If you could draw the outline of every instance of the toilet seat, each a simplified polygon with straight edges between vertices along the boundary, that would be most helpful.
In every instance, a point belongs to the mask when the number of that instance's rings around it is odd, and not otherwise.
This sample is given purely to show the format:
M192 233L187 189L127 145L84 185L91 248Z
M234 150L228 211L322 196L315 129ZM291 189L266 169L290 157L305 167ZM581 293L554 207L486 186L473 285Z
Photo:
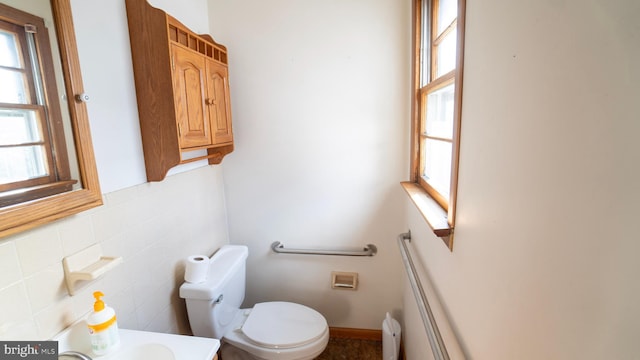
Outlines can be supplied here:
M241 328L246 337L258 346L276 349L282 349L298 347L314 342L323 337L327 328L326 320L319 312L306 306L288 302L267 302L256 304Z
M253 359L276 360L311 360L319 356L326 347L329 340L329 328L323 316L322 321L318 321L312 324L320 324L321 332L320 336L313 339L313 336L306 340L299 341L302 345L291 347L282 347L286 341L275 341L262 339L257 335L252 333L252 326L245 327L249 318L256 314L252 321L259 327L266 328L271 332L284 333L279 328L276 332L274 324L280 323L280 319L271 320L261 317L261 308L267 310L272 306L290 310L289 306L295 307L299 306L305 308L301 318L306 318L305 314L318 313L314 310L302 305L291 303L286 303L278 305L262 305L264 304L273 304L269 302L256 304L253 309L240 309L237 314L229 331L225 333L221 340L223 344L222 350L223 356L227 354L225 350L232 353L245 352L252 355L238 357L230 356L231 359ZM293 331L297 331L305 325L297 326L293 325ZM252 334L257 341L246 335L245 330ZM238 351L230 349L228 345L239 349ZM285 313L280 312L281 317L287 317ZM277 345L272 342L282 342ZM259 311L254 313L256 307ZM281 323L288 323L287 320ZM264 345L259 344L260 340Z

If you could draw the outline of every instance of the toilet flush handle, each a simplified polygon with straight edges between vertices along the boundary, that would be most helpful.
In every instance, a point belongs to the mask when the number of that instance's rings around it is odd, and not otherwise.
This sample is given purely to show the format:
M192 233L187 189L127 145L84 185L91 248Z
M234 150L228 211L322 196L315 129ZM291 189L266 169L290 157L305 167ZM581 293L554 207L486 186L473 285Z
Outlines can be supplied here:
M223 300L223 294L219 294L221 295L214 301L214 304L220 304Z

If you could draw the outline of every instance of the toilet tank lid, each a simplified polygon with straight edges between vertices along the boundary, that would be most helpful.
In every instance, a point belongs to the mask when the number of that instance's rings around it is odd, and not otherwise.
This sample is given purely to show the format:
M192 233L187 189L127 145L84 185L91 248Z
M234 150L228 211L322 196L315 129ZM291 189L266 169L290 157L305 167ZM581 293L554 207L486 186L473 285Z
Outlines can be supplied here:
M228 282L233 275L241 266L245 266L246 259L248 255L248 247L241 245L225 245L220 248L210 259L207 279L201 283L191 283L185 282L181 285L179 293L180 297L186 299L211 300L216 299Z

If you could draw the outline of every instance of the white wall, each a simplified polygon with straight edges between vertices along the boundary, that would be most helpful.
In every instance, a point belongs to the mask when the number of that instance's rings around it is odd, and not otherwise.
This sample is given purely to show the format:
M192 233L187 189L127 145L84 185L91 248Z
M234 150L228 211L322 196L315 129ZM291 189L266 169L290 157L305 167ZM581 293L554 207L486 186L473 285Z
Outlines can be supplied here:
M328 319L330 326L379 329L385 312L401 308L400 263L395 237L405 229L402 190L398 184L406 175L407 163L405 153L408 124L409 46L408 38L409 4L388 0L375 0L302 2L289 0L243 2L212 0L209 5L212 36L229 49L231 93L236 150L225 164L225 188L228 204L230 242L249 245L247 306L262 301L277 299L301 302L320 310ZM270 243L281 240L288 248L359 248L370 242L378 246L379 254L372 258L319 257L294 255L275 255L270 252ZM330 289L331 270L359 272L361 284L357 292Z
M161 183L146 183L136 104L124 1L73 0L72 4L85 88L91 99L88 105L92 135L105 205L23 233L0 239L0 340L47 339L89 311L93 303L92 292L99 289L105 293L105 301L117 310L119 326L125 328L180 333L189 332L183 300L178 297L177 288L182 283L184 260L188 255L201 253L210 254L228 241L222 167L205 167L171 176ZM77 295L70 298L65 287L62 266L62 258L99 242L107 255L124 257L124 263L99 280L83 288ZM206 0L193 0L178 2L154 0L153 5L162 6L196 31L207 32L208 27ZM195 164L172 172L186 171L202 164Z
M636 136L640 133L640 71L637 66L640 62L640 3L634 0L598 1L526 1L492 0L467 3L467 27L458 214L453 254L433 236L408 200L404 202L418 255L427 268L468 358L480 359L628 359L637 357L637 335L640 331L640 293L637 230L640 199L640 146ZM406 344L411 349L420 348L425 338ZM421 331L414 327L407 331Z
M91 97L88 107L101 187L103 192L107 193L127 187L146 182L144 163L137 108L126 13L124 1L74 1L72 3L74 14L80 15L74 17L80 59L86 93ZM164 10L198 33L206 33L208 29L207 4L206 0L191 0L178 2L169 0L149 0L151 5ZM202 166L207 163L203 161L173 168L170 174Z

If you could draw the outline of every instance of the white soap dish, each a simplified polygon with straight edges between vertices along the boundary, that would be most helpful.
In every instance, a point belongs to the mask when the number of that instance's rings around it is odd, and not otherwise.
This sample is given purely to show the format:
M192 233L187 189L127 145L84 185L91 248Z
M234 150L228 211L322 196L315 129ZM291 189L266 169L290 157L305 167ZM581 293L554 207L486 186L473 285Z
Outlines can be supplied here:
M75 283L80 280L92 280L96 279L105 273L109 271L122 262L122 257L107 257L102 255L102 250L100 244L95 244L73 255L63 258L63 265L65 276L65 280L69 294L73 296L75 293Z

